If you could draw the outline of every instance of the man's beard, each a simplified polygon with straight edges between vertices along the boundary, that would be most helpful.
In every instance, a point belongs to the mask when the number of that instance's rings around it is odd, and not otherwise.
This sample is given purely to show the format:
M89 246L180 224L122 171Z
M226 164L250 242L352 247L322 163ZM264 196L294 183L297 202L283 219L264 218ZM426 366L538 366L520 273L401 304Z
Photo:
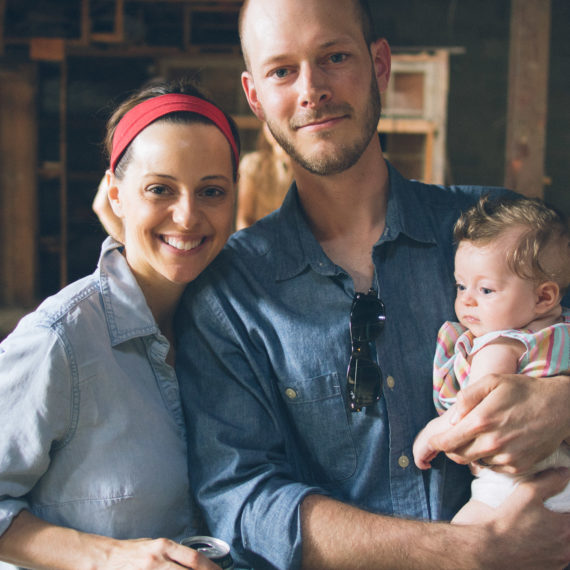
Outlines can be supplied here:
M317 156L302 155L288 136L282 132L273 123L268 120L267 125L270 131L278 143L292 159L308 171L316 175L325 176L341 173L356 164L368 146L373 136L377 134L377 127L381 112L381 99L375 77L372 73L369 99L365 114L363 128L361 135L357 140L340 145L338 151L330 154ZM289 126L294 130L304 124L318 120L322 117L331 116L337 116L352 112L352 106L345 104L336 106L333 104L306 115L292 119ZM328 133L322 133L322 138L328 137Z

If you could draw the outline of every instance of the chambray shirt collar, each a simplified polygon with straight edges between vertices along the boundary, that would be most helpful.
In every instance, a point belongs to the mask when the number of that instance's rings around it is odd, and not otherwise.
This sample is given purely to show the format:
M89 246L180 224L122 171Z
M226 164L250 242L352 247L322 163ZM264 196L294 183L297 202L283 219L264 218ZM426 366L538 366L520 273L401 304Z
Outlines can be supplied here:
M126 341L139 337L157 334L159 330L154 318L146 302L145 298L122 253L122 245L109 236L103 244L98 266L99 279L104 310L112 346L116 346Z
M310 229L301 206L296 183L293 182L280 209L277 214L278 218L276 236L277 280L286 280L294 277L308 267L323 275L334 276L343 271L327 257ZM432 227L423 220L421 199L408 200L409 192L415 192L413 185L401 175L391 164L387 162L389 177L389 195L385 231L376 245L389 241L394 241L401 233L418 242L429 243L436 243L436 237Z

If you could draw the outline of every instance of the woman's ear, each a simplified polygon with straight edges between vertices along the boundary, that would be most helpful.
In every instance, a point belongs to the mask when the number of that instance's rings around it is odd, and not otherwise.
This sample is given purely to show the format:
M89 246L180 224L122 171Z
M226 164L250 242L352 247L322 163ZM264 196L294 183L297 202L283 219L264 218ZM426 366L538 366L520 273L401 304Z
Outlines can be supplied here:
M105 176L104 183L106 184L108 201L115 215L120 218L122 217L122 205L120 197L120 192L116 182L116 177L111 171L107 170Z
M552 281L548 281L540 284L537 288L537 295L536 310L541 314L548 312L560 302L560 288L558 284Z

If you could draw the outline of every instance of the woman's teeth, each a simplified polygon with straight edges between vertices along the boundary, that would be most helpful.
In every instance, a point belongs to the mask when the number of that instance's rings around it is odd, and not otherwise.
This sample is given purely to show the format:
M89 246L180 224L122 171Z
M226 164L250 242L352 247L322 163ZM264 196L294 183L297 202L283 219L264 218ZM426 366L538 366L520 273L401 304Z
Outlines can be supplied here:
M199 246L202 241L201 239L189 241L184 241L176 238L170 237L165 236L163 239L165 243L179 250L188 251L195 248Z

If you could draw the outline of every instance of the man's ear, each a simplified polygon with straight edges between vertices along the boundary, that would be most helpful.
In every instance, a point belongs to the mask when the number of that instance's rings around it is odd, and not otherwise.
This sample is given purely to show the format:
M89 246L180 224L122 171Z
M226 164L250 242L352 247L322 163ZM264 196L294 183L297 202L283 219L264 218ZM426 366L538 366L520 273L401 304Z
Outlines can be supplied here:
M116 182L116 178L113 173L109 170L107 170L105 176L105 183L107 187L107 194L109 203L114 213L117 217L121 218L123 213L122 210L122 203L120 199L120 194L119 189Z
M257 96L257 91L254 82L253 78L250 72L244 71L241 76L241 80L243 89L247 99L249 105L251 109L258 119L265 122L265 117L261 105Z
M552 281L547 281L539 285L536 292L537 296L536 309L540 314L546 313L549 311L560 302L560 288L558 284Z
M377 81L380 92L386 91L389 82L391 71L391 49L386 39L381 38L371 43L370 46L370 51Z

